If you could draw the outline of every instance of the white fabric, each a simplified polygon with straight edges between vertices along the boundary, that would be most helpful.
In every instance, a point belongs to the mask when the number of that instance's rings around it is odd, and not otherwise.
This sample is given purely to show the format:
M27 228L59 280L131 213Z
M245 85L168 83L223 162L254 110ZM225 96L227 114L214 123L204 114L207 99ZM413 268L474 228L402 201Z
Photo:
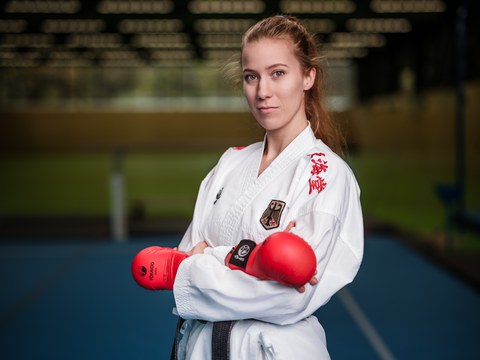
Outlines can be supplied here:
M256 143L242 149L232 148L225 152L214 169L208 174L201 185L192 221L179 246L179 250L187 251L204 239L210 246L203 254L192 256L183 261L178 270L174 286L174 293L178 314L186 319L179 351L179 359L211 359L211 321L237 320L231 335L231 359L329 359L323 328L312 314L329 300L334 293L353 280L359 268L363 254L363 222L360 203L360 192L353 174L345 162L314 136L309 125L258 177L258 171L265 143ZM292 219L297 222L292 231L309 242L316 253L319 284L313 286L307 285L305 294L271 281L259 280L238 270L231 270L223 264L228 251L242 239L250 239L260 243L270 234L284 229ZM272 200L279 200L285 203L277 228L266 230L260 220ZM207 320L206 324L194 319Z

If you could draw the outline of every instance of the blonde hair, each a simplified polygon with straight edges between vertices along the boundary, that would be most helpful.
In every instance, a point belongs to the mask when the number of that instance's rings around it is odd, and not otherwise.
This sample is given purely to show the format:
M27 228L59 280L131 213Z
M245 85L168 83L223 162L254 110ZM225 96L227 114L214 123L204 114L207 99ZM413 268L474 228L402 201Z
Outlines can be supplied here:
M255 24L246 31L242 39L242 52L245 45L251 42L266 38L269 39L287 39L291 40L294 46L294 52L304 71L306 72L313 68L317 69L313 86L305 93L305 110L315 136L320 139L336 153L342 156L345 143L344 138L325 107L323 102L324 92L323 88L325 73L323 64L324 60L319 54L316 44L313 38L297 18L290 16L279 15L270 17L264 19Z

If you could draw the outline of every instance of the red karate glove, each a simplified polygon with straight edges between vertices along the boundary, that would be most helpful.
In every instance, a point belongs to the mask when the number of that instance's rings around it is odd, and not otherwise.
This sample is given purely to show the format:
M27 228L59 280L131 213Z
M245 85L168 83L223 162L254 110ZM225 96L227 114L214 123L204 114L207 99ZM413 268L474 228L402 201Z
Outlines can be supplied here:
M182 261L190 255L171 248L165 248L157 246L151 246L140 251L134 258L131 265L131 269L134 280L142 287L148 290L172 290L178 268Z
M257 244L251 240L243 240L236 246L232 250L226 257L226 262L228 267L234 270L240 270L259 279L272 280L288 286L292 286L297 288L301 287L310 281L316 272L316 257L310 245L304 240L298 236L289 232L278 232L267 237L263 243Z

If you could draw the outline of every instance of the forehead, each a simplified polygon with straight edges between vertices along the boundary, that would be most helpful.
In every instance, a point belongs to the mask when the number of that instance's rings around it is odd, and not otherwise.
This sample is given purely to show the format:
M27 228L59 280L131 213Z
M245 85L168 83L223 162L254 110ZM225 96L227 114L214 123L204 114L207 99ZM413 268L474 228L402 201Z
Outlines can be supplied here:
M290 39L277 39L263 38L245 44L242 51L242 67L243 69L247 68L256 70L267 68L271 65L281 63L291 67L299 66L299 63L294 53L294 45Z

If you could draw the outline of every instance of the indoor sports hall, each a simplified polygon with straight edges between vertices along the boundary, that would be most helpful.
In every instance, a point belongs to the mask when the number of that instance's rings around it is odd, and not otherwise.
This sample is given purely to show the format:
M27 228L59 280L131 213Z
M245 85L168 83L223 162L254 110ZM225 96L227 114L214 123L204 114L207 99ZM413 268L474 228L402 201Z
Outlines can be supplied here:
M241 34L262 17L288 13L300 18L315 38L326 65L325 89L327 106L346 138L345 158L360 185L365 234L365 253L358 276L315 313L326 331L328 349L333 360L480 360L480 4L470 0L281 0L97 0L7 0L0 5L0 266L2 285L0 300L0 358L8 360L33 359L170 359L177 321L173 292L144 290L133 281L130 266L134 255L147 246L177 247L191 220L200 183L229 147L244 146L263 139L263 132L249 112L240 84L230 75L240 52Z

